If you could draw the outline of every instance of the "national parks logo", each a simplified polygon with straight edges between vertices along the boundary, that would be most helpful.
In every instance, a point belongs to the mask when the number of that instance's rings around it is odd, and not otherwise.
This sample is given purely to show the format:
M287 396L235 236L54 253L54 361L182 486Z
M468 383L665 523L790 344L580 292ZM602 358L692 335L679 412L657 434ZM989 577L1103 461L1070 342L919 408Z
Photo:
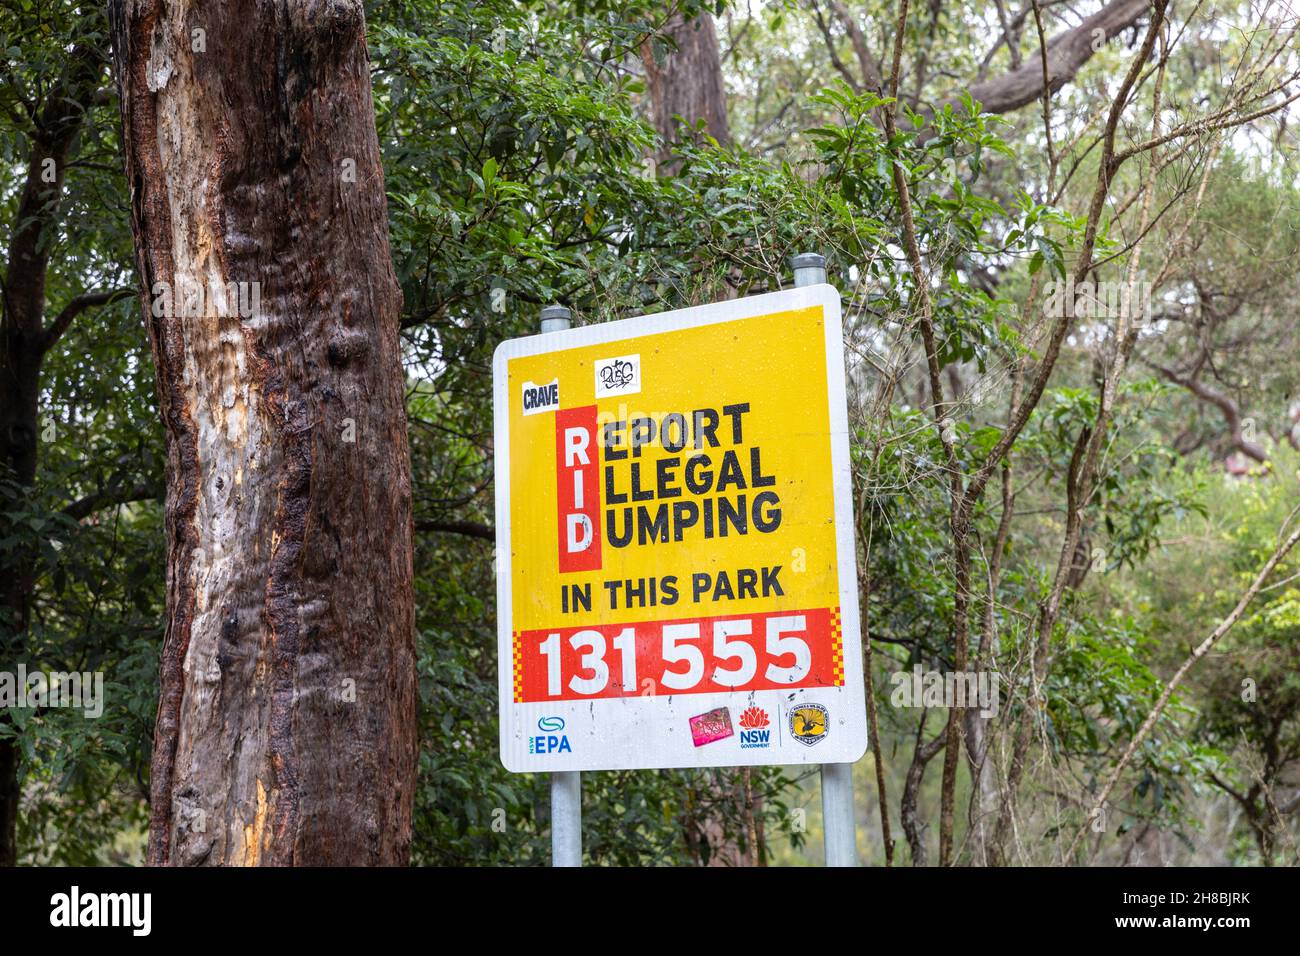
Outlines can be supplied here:
M789 711L789 727L791 735L796 741L808 746L814 745L826 737L828 730L828 709L820 704L807 703L796 706Z

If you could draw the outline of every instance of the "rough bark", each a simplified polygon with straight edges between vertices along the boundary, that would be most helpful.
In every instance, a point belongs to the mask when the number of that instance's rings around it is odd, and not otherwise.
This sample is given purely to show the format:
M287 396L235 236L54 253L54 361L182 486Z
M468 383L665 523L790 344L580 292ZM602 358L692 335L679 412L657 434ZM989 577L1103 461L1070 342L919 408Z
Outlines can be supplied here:
M679 140L677 116L692 125L703 119L706 132L724 146L731 142L717 36L712 17L706 13L688 21L679 14L674 14L663 31L676 43L677 49L666 54L661 62L656 59L652 44L644 43L641 50L650 95L653 124L662 138L662 146L656 158L660 167L670 159L672 145Z
M410 475L398 334L400 293L391 264L382 171L373 117L362 7L356 0L241 0L234 2L111 0L110 10L137 258L167 443L167 614L151 780L150 864L401 864L407 862L416 761ZM159 299L159 291L197 278L208 295L201 310ZM246 283L256 310L223 293L229 283Z

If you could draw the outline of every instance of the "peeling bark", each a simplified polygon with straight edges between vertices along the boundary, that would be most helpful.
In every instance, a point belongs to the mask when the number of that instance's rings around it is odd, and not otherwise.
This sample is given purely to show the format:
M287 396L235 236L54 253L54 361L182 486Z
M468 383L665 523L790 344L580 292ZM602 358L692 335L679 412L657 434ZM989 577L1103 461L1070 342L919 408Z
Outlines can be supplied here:
M361 3L354 0L242 0L232 3L113 0L110 10L137 258L167 440L168 613L152 768L149 862L155 865L401 864L407 862L416 762L410 472L398 331L400 293L391 264L382 171L374 124ZM183 292L203 290L202 306Z

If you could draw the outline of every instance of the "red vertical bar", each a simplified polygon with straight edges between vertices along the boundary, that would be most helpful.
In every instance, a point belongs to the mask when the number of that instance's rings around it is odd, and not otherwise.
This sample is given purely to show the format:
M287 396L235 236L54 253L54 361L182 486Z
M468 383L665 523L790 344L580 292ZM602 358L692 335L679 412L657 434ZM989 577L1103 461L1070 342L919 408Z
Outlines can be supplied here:
M597 437L597 406L589 406L559 410L556 414L557 498L558 512L558 566L561 573L596 570L602 566L600 516L599 454Z

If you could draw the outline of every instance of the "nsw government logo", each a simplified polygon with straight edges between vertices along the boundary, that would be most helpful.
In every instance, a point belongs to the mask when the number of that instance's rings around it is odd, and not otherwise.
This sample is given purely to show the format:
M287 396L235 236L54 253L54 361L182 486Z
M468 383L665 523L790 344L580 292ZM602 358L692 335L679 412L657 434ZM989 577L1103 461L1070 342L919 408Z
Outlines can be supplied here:
M766 711L756 706L752 706L745 709L740 716L739 723L741 728L740 739L740 749L766 748L770 747L770 720Z
M565 727L565 722L562 717L554 716L544 716L538 720L538 728L543 734L529 737L529 754L571 753L572 749L567 735L562 733Z

